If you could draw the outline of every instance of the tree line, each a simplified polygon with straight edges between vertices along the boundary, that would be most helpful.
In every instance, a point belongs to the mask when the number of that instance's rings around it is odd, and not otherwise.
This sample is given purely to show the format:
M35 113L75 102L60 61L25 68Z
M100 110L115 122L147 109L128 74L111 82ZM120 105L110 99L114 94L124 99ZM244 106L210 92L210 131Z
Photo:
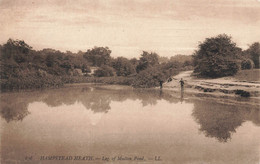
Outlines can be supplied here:
M170 77L177 74L181 71L186 70L194 70L194 74L198 76L216 78L216 77L231 76L235 74L241 69L246 69L259 68L260 48L259 42L252 43L246 51L238 47L231 37L224 34L222 34L215 37L207 38L203 42L199 44L197 50L191 55L176 55L169 58L160 56L154 52L143 51L139 58L133 58L129 59L124 57L119 57L115 58L111 56L111 50L107 47L94 47L84 52L80 51L73 53L69 51L63 52L52 49L35 50L29 45L22 40L16 40L10 39L4 44L0 46L0 76L1 90L34 88L57 87L61 86L66 83L85 82L98 82L112 84L120 84L131 85L135 87L151 87L158 86L160 81L165 81ZM94 70L93 75L91 72Z
M6 43L0 46L0 66L1 90L34 88L59 87L65 83L78 82L88 82L89 80L92 82L98 81L99 77L103 77L103 78L102 80L109 80L104 77L110 77L109 79L114 81L115 84L118 79L124 78L131 80L124 83L130 84L136 87L150 87L157 86L159 80L165 81L167 78L175 74L181 70L192 68L192 60L191 56L180 55L175 57L168 58L164 57L160 57L157 53L144 51L138 59L136 58L129 59L124 57L119 57L115 58L111 57L111 50L107 47L95 47L84 52L80 51L76 53L73 53L69 51L63 52L52 49L35 50L29 45L22 40L17 40L9 39ZM93 67L96 68L93 75L89 75ZM178 62L178 58L182 58L184 59Z

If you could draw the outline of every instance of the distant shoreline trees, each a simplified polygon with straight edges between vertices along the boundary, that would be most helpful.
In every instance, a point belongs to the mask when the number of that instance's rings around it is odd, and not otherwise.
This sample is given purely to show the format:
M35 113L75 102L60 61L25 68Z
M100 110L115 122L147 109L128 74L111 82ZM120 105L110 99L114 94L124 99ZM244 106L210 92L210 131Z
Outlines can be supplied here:
M4 44L0 46L0 78L1 90L23 89L32 88L59 87L65 83L86 82L102 82L117 84L131 85L135 87L154 87L159 85L159 81L166 81L170 76L178 74L178 72L186 70L191 70L195 67L194 71L199 75L213 78L218 77L233 75L241 68L244 69L259 68L260 46L258 42L252 44L247 50L243 51L233 42L229 36L223 34L216 37L208 38L203 42L199 44L199 49L195 52L193 56L177 55L170 58L164 57L160 57L157 53L144 51L139 58L128 59L124 57L119 57L115 58L111 57L111 50L107 47L95 47L84 52L73 53L69 51L63 52L52 49L35 50L30 46L21 40L14 40L10 39ZM95 70L93 75L88 73Z
M107 47L95 47L85 52L80 51L77 53L73 53L69 51L63 52L49 48L37 51L23 41L21 40L15 40L9 39L4 45L0 45L0 68L1 66L0 75L1 90L25 89L32 88L59 87L66 83L85 82L103 82L107 83L131 85L138 87L154 87L159 85L159 81L165 80L170 76L179 72L183 66L189 65L189 61L183 60L180 62L173 61L165 57L164 58L164 63L159 63L160 56L153 52L143 51L139 59L134 58L130 59L123 57L112 58L110 55L112 51ZM95 68L93 76L87 73L91 72L91 67Z

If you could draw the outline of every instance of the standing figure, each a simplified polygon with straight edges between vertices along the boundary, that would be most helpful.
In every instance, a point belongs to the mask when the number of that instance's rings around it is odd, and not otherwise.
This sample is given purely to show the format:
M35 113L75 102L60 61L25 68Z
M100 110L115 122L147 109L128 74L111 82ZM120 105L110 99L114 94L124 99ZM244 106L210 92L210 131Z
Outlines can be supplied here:
M160 87L161 90L163 86L163 81L161 80L159 81Z
M181 78L180 82L179 80L181 87L182 91L184 87L184 82L182 78Z

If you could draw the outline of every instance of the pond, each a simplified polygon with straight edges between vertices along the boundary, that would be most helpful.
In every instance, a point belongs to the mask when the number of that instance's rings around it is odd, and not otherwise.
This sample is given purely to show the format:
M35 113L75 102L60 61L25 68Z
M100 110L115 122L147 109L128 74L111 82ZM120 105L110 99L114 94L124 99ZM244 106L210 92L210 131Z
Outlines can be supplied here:
M176 92L152 89L133 89L128 87L97 85L73 85L73 86L57 89L3 93L1 95L1 163L122 163L193 163L240 164L259 163L260 143L260 114L258 102L253 102L249 99L216 98L195 94L195 95Z

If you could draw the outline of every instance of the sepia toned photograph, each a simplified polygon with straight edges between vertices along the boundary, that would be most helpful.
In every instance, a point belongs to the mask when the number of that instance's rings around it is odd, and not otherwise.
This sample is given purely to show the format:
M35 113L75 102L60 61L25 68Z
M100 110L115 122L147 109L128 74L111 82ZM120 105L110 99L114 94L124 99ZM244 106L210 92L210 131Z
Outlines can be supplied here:
M0 149L0 164L104 164L108 163L141 164L260 164L260 0L0 0Z

